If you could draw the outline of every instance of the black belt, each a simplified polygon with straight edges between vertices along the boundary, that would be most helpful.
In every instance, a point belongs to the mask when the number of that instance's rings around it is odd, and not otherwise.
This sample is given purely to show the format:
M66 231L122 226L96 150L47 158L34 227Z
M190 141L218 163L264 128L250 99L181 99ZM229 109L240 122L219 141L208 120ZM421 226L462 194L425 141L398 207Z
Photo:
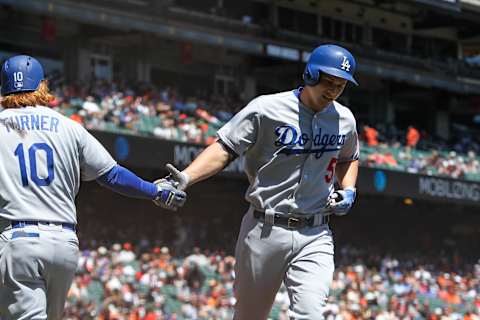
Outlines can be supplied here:
M285 227L289 229L300 229L304 227L310 226L311 227L315 225L315 217L314 215L304 216L306 217L296 216L287 216L282 214L274 213L274 220L273 225ZM255 218L260 220L265 221L265 212L254 210L253 215ZM322 215L321 222L316 224L317 225L321 225L328 224L329 216Z
M63 223L44 221L11 221L12 230L13 229L18 228L22 228L29 225L37 225L35 226L42 225L48 225L52 224L56 225L60 225L63 227L62 228L70 230L76 232L76 228L75 224L67 223Z

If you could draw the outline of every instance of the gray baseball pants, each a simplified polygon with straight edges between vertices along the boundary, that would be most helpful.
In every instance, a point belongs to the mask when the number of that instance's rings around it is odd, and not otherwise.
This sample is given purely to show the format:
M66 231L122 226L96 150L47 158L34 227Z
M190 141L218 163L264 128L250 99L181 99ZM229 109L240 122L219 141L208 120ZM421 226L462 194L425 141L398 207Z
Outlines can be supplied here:
M28 226L13 229L9 228L9 223L4 220L0 220L0 317L19 320L28 319L44 319L53 320L62 319L66 297L74 276L77 265L79 249L76 233L71 230L65 229L60 225L50 225Z
M323 319L323 307L325 306L333 276L334 268L334 248L332 234L327 224L294 230L277 226L273 226L255 219L252 213L254 208L250 208L243 218L241 228L236 247L235 282L234 287L236 300L234 320L262 320L267 319L276 295L283 280L289 294L290 304L288 312L290 319L301 320L312 320Z

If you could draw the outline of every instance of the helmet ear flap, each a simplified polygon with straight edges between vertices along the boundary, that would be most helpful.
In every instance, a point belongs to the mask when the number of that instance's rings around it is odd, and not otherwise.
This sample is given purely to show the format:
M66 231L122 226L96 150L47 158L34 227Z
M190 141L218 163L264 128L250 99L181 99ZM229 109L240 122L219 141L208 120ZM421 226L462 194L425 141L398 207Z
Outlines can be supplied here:
M312 86L316 85L319 81L320 76L320 72L312 72L312 71L309 65L307 65L303 74L303 79L306 85L311 86Z

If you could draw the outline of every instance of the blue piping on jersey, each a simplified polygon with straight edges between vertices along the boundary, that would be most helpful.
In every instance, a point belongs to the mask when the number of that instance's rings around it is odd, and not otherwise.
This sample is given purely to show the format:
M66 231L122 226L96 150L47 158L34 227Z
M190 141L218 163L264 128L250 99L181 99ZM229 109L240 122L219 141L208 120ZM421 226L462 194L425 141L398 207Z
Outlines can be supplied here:
M283 148L278 151L279 154L293 155L302 154L314 154L317 159L323 156L324 153L329 152L335 152L341 150L341 147L335 147L331 148L323 147L319 149L293 149Z
M132 172L125 168L119 165L116 165L109 171L95 180L101 185L123 195L135 198L146 199L152 200L156 198L158 191L156 185L140 178Z

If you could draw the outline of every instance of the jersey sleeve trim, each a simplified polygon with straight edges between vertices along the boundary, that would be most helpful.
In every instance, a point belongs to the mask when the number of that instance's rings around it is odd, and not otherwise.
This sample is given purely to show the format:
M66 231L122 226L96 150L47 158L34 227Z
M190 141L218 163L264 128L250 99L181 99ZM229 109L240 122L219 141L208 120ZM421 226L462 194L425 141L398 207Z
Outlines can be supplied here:
M337 163L345 163L357 161L359 160L359 157L358 156L356 157L341 159L338 160Z
M232 161L238 157L239 155L221 139L218 139L217 142L223 147L225 151L229 153L230 161Z
M217 136L220 138L216 141L218 141L230 155L231 156L235 158L239 156L240 156L235 149L233 144L221 131L217 131Z

